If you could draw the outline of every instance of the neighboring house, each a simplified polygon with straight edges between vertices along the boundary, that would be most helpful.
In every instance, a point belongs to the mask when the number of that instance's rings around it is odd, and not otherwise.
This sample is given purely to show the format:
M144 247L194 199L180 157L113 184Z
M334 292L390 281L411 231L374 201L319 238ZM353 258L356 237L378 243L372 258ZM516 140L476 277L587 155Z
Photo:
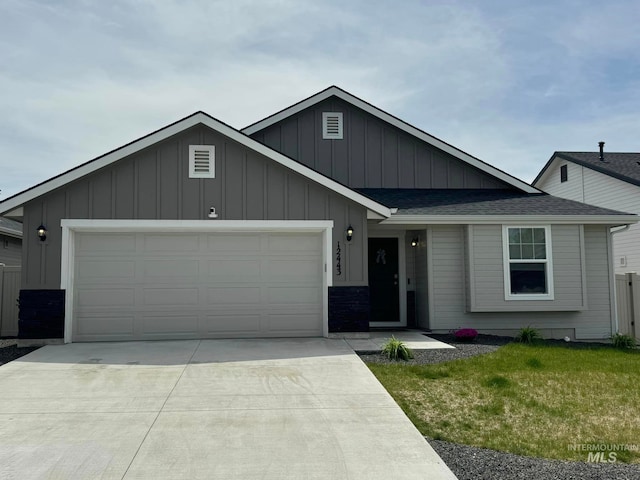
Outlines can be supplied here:
M401 327L409 324L439 332L467 326L488 332L512 333L529 324L552 336L604 340L615 331L609 228L635 222L636 216L553 197L333 86L239 132L201 111L1 202L0 213L23 220L25 227L20 332L22 338L63 337L67 341L256 337L323 336L366 332L372 327Z
M604 152L604 142L601 142L601 152L555 152L533 182L534 186L552 195L602 207L640 214L640 153L622 153ZM635 224L626 229L620 231L613 236L614 258L616 273L640 272L640 224Z
M22 242L22 224L16 221L4 217L0 217L0 264L3 264L7 266L20 266L22 256L21 252Z

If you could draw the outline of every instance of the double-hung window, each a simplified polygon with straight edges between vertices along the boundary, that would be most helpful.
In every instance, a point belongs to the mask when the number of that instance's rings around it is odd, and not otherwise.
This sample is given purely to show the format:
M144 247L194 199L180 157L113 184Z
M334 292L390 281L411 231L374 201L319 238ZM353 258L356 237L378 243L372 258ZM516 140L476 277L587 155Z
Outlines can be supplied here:
M503 233L505 300L552 300L554 295L553 288L553 277L551 251L551 231L549 226L503 226Z

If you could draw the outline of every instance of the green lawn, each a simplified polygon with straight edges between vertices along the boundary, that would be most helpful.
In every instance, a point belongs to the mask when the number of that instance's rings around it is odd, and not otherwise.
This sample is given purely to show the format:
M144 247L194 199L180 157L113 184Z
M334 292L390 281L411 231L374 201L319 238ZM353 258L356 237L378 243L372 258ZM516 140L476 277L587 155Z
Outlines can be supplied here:
M559 459L587 461L587 451L573 451L570 446L580 444L630 445L632 451L617 451L617 461L640 463L640 352L601 347L579 349L559 346L512 344L502 347L494 353L437 365L367 364L422 433L428 437L524 455Z

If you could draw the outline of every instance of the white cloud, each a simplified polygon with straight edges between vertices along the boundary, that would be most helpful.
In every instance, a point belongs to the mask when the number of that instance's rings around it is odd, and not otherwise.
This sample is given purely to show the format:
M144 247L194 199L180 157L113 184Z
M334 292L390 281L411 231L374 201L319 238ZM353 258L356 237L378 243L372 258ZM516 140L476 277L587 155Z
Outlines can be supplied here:
M390 4L382 1L326 2L284 0L252 1L176 1L48 2L7 0L0 5L0 92L0 149L0 199L201 109L238 129L292 104L334 83L375 105L512 174L530 180L555 149L594 149L601 138L621 150L638 150L632 143L638 126L639 84L629 72L638 67L638 33L633 24L631 3L589 4L578 11L571 2L547 2L506 7L499 2L478 4L409 1ZM616 76L606 61L627 55L627 75ZM600 67L594 68L588 52L597 52Z

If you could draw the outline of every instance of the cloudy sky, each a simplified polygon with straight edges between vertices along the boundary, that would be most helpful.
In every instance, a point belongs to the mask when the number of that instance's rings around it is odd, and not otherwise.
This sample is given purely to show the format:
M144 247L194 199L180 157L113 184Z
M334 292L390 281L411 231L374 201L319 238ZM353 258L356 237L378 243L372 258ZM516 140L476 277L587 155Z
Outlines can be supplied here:
M530 182L555 150L597 151L597 141L604 140L609 151L640 151L640 12L636 1L494 0L478 1L277 0L225 0L70 1L0 0L0 200L201 109L238 129L334 84L475 156Z

